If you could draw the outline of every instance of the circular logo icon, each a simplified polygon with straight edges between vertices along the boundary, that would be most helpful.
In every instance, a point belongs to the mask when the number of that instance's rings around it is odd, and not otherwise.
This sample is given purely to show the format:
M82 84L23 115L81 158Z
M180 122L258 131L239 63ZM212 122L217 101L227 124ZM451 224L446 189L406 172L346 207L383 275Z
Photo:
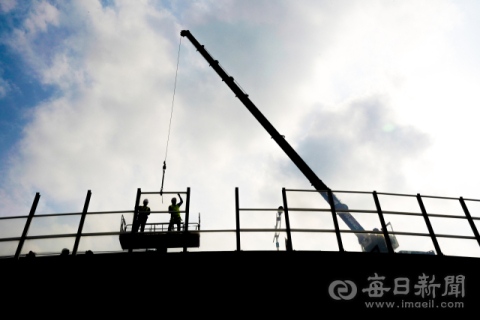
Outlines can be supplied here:
M331 283L329 287L329 294L333 299L338 300L350 300L354 298L356 296L357 292L357 288L355 284L351 281L347 280L343 281L339 280L336 280ZM350 292L349 294L347 293Z

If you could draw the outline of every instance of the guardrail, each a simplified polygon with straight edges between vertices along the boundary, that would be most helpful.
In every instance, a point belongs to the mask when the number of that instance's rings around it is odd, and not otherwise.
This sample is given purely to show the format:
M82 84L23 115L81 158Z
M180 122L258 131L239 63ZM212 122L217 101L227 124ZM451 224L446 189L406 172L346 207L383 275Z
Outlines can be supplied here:
M474 221L480 221L479 217L472 217L465 202L468 201L475 201L480 202L478 199L470 199L447 197L401 194L392 193L355 191L310 190L292 189L282 189L283 207L285 216L286 228L282 230L274 229L241 229L239 219L240 211L277 211L277 208L273 209L239 208L238 188L235 189L236 209L236 237L237 251L241 251L240 240L240 236L241 232L261 232L268 231L272 232L285 231L287 235L286 251L294 251L291 232L307 232L328 233L335 232L338 246L340 252L344 252L343 244L341 233L350 233L359 234L363 233L372 234L383 235L387 243L388 253L393 254L394 251L390 242L390 235L401 235L430 237L434 246L437 255L443 255L443 254L436 238L447 238L476 240L480 247L480 236ZM341 210L341 212L358 213L370 213L377 214L382 226L382 231L340 230L337 217L333 203L332 193L370 194L377 210ZM334 226L334 229L291 229L290 224L289 212L295 211L327 212L331 213ZM330 209L308 208L289 208L287 198L287 192L299 192L328 193L330 201ZM404 232L397 232L389 231L386 227L384 214L416 216L423 217L428 233ZM429 217L438 217L450 219L467 219L474 236L465 236L441 234L436 234L432 227ZM405 197L413 197L417 200L421 213L393 211L388 211L382 210L378 195L385 195ZM463 211L464 216L427 213L425 206L423 202L423 198L445 199L458 201Z
M145 226L144 232L150 233L161 232L169 232L168 228L170 224L169 222L165 223L146 223ZM190 230L194 230L196 231L200 230L200 224L198 223L188 223L188 227L189 228L185 229L185 223L181 221L180 226L180 231ZM122 214L120 233L127 233L132 231L133 224L127 224L124 218ZM190 227L193 227L193 229L190 229ZM165 212L160 212L163 213Z
M15 241L19 241L13 259L19 259L24 244L26 240L52 239L55 238L69 238L76 237L71 255L76 255L81 238L87 236L111 236L120 235L124 231L112 232L104 232L84 233L83 228L86 216L107 214L134 213L133 221L137 218L140 198L142 194L159 194L159 192L142 192L140 188L138 188L134 210L118 211L88 212L91 195L91 190L88 190L83 210L82 212L67 213L34 215L40 198L40 194L36 193L30 212L28 216L18 216L0 217L0 223L2 220L15 219L27 219L21 236L19 237L0 238L0 242ZM79 216L81 216L77 233L28 236L29 228L32 220L47 217ZM190 188L187 188L187 192L162 192L162 194L187 194L186 198L185 211L180 211L180 213L186 213L186 218L184 232L188 231L189 221ZM170 213L167 211L152 211L149 213ZM125 222L125 220L122 214L121 227ZM56 253L43 253L43 255L51 255ZM10 258L13 256L4 256L1 258Z
M480 236L474 221L480 221L480 217L472 217L467 205L468 201L480 202L480 200L448 197L387 193L379 192L316 190L282 189L284 217L286 225L286 229L278 229L262 228L256 229L240 227L240 211L277 211L279 208L240 208L238 192L238 188L235 188L235 210L236 228L225 230L199 230L199 224L196 228L195 223L189 223L190 188L185 192L162 192L166 194L187 194L185 211L179 211L185 214L185 221L182 233L188 231L189 227L194 227L198 233L236 233L236 251L241 252L241 233L250 232L286 232L286 250L291 251L295 250L292 239L292 232L335 233L339 251L344 253L342 234L360 234L364 233L382 235L387 243L388 253L393 255L394 251L390 242L390 235L429 237L433 244L437 255L444 255L438 242L438 238L447 238L471 240L476 240L480 247ZM28 216L0 217L0 221L11 219L27 219L21 237L0 238L0 242L13 241L19 241L13 258L19 259L25 240L31 240L74 237L75 241L71 255L76 255L81 238L87 236L115 236L127 231L127 224L122 214L120 232L102 232L86 233L82 231L86 215L96 215L134 213L134 218L138 215L139 202L141 194L159 194L159 192L143 192L138 188L134 210L118 211L88 212L88 208L92 191L88 190L84 207L82 212L34 215L40 196L37 192ZM340 212L377 214L381 225L381 231L340 230L338 216L332 203L332 194L345 193L371 195L376 210L342 210ZM81 216L77 233L28 236L29 227L33 218L37 219L45 217L71 216L74 215ZM308 212L316 212L330 214L334 225L334 229L308 229L290 228L290 212ZM310 192L317 193L324 192L329 194L330 204L330 209L314 208L293 208L288 205L287 193ZM386 227L384 215L397 215L422 217L429 233L389 231ZM451 235L435 233L430 221L431 217L439 217L449 219L458 219L467 220L474 236ZM418 204L420 213L383 210L378 195L384 195L400 197L414 197ZM457 201L464 215L452 215L428 213L424 204L424 198L444 199ZM146 223L146 232L163 232L167 223ZM154 214L169 213L168 211L150 211ZM50 255L59 253L41 253L38 255ZM112 253L123 251L107 251ZM5 258L13 256L2 256Z

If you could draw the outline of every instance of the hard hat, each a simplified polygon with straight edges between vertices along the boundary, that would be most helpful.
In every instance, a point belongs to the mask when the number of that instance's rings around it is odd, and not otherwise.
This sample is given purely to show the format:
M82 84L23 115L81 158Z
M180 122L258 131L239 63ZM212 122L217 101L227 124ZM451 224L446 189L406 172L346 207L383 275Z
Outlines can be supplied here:
M149 203L149 200L148 199L144 199L143 203L145 204L145 205Z

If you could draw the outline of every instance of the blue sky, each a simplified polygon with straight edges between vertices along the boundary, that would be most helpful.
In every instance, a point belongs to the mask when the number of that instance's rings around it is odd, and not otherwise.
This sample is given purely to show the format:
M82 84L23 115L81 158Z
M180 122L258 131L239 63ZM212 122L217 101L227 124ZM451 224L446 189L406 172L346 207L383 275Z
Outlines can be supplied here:
M37 80L32 77L34 73L20 56L4 41L0 44L1 63L0 67L1 87L0 94L2 106L1 111L1 136L2 162L7 161L7 152L18 142L21 137L21 131L27 122L23 115L26 110L33 107L42 101L50 97L54 92L54 87L43 85ZM1 30L1 36L2 40L6 40L15 28L21 24L22 18L26 13L23 9L18 12L0 15Z
M36 191L42 193L38 213L80 211L87 190L92 190L91 210L129 210L133 205L136 188L151 191L159 190L167 137L180 31L187 28L242 86L256 105L319 176L332 190L357 190L479 198L478 171L479 154L476 145L479 99L476 93L480 78L478 3L471 1L342 1L113 1L30 1L0 0L0 216L26 214ZM192 212L202 212L202 224L208 228L230 229L234 226L234 187L240 187L241 200L248 207L277 207L281 201L281 187L311 189L308 182L184 37L182 41L165 188L176 191L192 187ZM244 217L247 225L273 228L275 215ZM315 216L295 220L300 225L330 223ZM56 230L76 230L75 223L53 221ZM321 205L321 199L297 200L304 206ZM150 199L160 211L170 199ZM362 217L363 224L376 228L379 224ZM107 229L117 222L97 222ZM371 201L351 199L356 206ZM434 211L444 207L431 204Z

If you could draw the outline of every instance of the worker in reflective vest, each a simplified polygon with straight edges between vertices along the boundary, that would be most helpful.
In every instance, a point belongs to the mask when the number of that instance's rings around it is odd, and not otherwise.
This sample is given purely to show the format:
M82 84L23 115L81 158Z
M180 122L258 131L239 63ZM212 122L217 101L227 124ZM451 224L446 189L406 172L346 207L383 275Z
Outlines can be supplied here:
M169 206L169 211L171 215L168 231L172 231L174 224L178 225L177 226L177 231L180 231L180 225L182 220L180 214L180 207L183 203L183 199L181 197L179 193L178 195L180 199L180 202L177 206L177 200L176 198L172 198L171 202L173 203Z
M144 232L145 227L148 217L148 216L150 213L150 208L147 206L149 201L147 200L149 199L145 199L143 202L144 205L139 207L138 217L138 221L136 225L136 230L138 233L138 228L141 227L141 232Z

